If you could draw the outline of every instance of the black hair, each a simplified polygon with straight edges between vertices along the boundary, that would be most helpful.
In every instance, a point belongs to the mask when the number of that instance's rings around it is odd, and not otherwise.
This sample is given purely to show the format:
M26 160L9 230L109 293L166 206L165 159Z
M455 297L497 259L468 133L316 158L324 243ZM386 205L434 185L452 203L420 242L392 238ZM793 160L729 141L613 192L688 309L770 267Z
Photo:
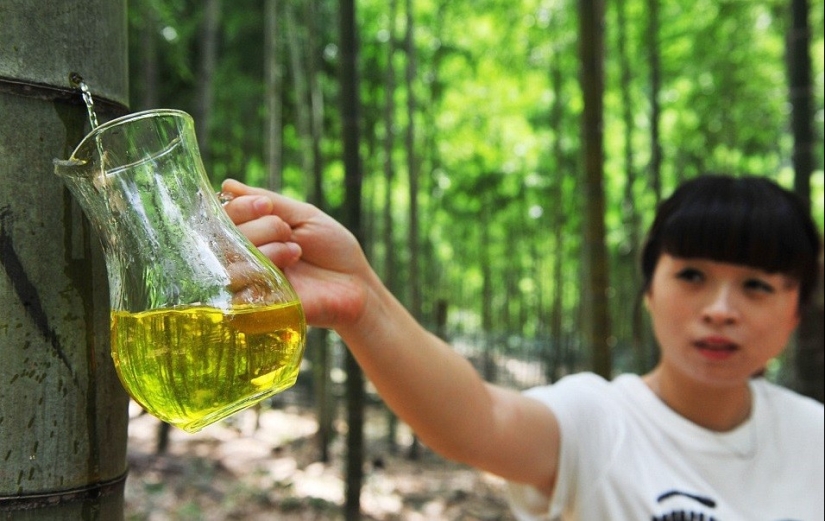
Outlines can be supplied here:
M796 195L766 178L753 176L737 177L710 174L700 176L684 183L660 205L642 251L641 264L645 292L649 291L655 267L662 253L684 258L701 258L722 262L744 265L769 272L787 275L799 283L799 303L801 307L808 303L819 277L818 260L821 248L820 236L810 214L809 206Z

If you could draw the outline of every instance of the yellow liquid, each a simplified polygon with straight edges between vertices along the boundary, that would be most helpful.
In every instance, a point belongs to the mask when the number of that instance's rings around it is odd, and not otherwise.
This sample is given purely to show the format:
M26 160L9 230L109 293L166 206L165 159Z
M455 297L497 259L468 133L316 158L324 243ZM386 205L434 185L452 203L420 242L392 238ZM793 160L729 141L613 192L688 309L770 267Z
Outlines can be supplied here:
M117 372L127 392L152 415L189 432L194 432L291 386L296 381L303 352L306 324L300 303L295 302L283 305L237 307L227 311L204 306L180 307L136 313L113 311L111 316L112 354Z

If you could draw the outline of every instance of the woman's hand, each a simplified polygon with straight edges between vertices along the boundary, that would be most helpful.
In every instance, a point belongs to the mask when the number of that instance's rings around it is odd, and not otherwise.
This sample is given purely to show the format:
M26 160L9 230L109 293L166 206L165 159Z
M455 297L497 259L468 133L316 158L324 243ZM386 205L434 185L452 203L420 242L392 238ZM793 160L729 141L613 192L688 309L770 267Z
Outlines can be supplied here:
M251 187L234 180L226 180L222 186L223 192L235 196L224 207L228 215L243 234L283 271L296 290L303 305L308 322L311 326L339 329L358 322L366 307L367 282L373 280L374 275L355 237L342 225L312 205L294 200L265 189Z

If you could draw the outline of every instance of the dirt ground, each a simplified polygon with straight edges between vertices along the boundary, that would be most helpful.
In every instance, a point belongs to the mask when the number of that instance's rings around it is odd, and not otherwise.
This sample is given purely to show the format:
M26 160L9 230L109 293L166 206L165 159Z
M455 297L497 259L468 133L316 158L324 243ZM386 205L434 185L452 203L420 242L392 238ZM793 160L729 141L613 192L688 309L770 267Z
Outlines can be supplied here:
M228 420L192 435L172 428L167 453L156 455L158 421L133 405L129 433L129 454L130 472L126 487L126 521L323 520L341 521L344 498L344 435L338 435L333 445L331 463L319 463L314 439L317 425L311 412L296 406L238 413ZM364 520L387 521L513 521L506 504L503 482L497 478L442 459L423 447L418 461L409 461L403 453L412 436L401 426L398 439L402 448L397 455L383 449L384 415L378 407L368 410L365 432L367 457L366 476L361 502Z

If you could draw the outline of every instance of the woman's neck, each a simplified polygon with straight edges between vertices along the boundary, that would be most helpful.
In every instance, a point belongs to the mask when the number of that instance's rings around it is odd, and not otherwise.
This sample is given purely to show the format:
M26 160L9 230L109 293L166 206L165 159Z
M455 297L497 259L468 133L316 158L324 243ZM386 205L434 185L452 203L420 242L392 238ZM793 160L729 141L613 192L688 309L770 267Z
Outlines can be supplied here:
M750 417L752 406L752 399L750 387L747 383L729 387L713 387L673 375L664 375L660 366L642 378L648 387L670 408L680 415L699 426L718 432L730 431L743 423Z

